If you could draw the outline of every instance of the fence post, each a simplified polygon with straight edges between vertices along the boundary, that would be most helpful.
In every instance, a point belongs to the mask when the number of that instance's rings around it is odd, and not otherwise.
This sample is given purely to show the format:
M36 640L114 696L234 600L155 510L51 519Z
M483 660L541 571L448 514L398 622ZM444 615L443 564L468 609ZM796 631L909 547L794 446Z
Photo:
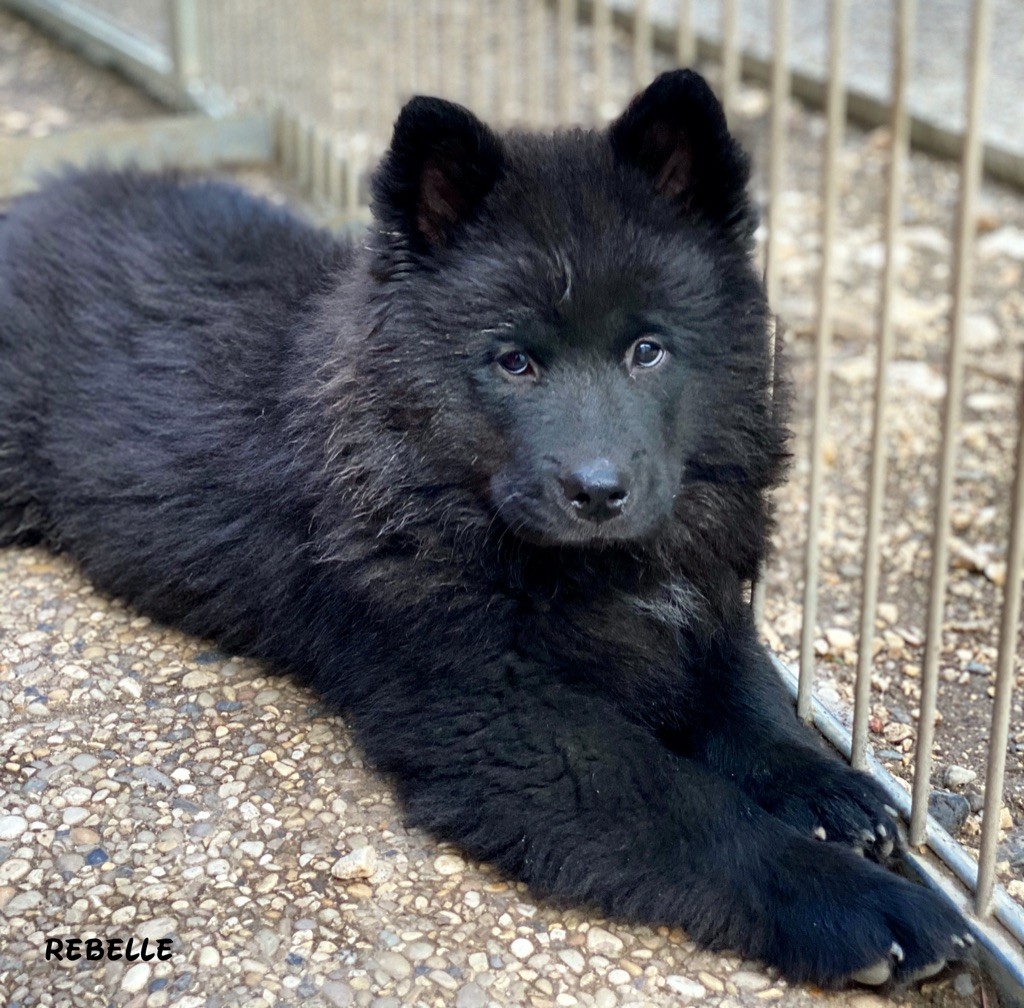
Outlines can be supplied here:
M197 0L167 0L167 12L170 35L171 58L177 83L183 95L191 95L201 76L200 38Z

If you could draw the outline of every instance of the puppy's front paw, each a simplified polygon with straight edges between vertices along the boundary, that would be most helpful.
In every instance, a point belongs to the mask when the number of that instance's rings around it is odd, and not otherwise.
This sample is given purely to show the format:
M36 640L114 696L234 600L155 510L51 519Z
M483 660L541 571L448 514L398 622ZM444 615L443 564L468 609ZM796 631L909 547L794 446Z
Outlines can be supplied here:
M949 962L966 958L973 940L965 920L936 895L834 845L795 841L792 858L786 858L791 887L789 900L780 908L778 964L791 979L811 980L827 988L854 983L873 986L914 983L936 974Z
M888 798L879 785L866 774L833 760L823 758L803 776L788 778L762 806L773 815L804 834L822 840L841 843L882 864L888 863L902 852L903 846L897 823L897 811L888 804Z

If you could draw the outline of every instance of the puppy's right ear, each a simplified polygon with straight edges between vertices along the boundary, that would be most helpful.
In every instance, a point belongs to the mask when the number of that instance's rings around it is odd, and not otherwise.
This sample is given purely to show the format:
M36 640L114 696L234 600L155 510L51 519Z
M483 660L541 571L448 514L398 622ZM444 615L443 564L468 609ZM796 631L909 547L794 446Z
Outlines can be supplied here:
M472 219L504 169L504 156L500 141L492 131L466 108L446 100L417 96L402 108L395 125L391 144L372 180L373 214L389 231L398 231L415 249L428 250L448 244L461 226Z

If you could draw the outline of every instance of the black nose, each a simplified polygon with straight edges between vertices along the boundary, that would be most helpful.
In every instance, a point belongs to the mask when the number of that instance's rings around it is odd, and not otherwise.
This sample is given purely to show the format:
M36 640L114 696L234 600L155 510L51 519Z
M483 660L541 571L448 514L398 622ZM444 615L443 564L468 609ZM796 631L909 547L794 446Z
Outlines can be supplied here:
M560 479L566 499L574 512L580 518L595 522L602 522L615 517L624 509L628 496L628 476L607 459L599 459L579 467Z

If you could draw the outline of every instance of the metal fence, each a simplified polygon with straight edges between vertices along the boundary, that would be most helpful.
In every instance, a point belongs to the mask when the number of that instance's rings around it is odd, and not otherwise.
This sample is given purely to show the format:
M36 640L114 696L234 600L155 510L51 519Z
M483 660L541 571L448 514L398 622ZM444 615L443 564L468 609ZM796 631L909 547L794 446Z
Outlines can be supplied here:
M465 103L496 124L547 128L567 122L604 123L660 68L698 63L709 73L731 115L757 81L764 97L756 192L767 213L761 249L771 303L782 302L785 189L794 151L792 99L796 95L823 107L817 185L819 254L808 297L813 308L805 350L812 378L806 413L806 505L798 672L779 666L793 686L799 714L815 723L852 762L874 773L908 821L911 844L929 846L966 887L982 943L1003 973L1024 990L1024 911L995 878L1014 686L1019 673L1020 574L1024 555L1024 445L1018 412L1015 453L1000 505L1007 531L1000 621L992 621L990 642L996 650L982 820L977 860L928 815L951 559L951 527L961 430L968 312L975 279L976 223L983 172L1024 183L1019 158L986 145L981 126L993 25L993 0L973 0L964 98L964 130L957 132L927 124L908 110L916 2L893 0L891 7L891 77L887 101L872 101L847 89L845 59L854 13L847 0L828 3L827 80L816 80L790 68L790 42L796 13L790 0L770 0L771 60L740 50L740 0L720 0L716 33L698 36L692 2L659 3L655 19L649 0L351 0L340 3L301 0L285 5L262 0L6 1L8 6L34 18L178 104L218 114L237 108L264 109L273 119L278 167L324 215L337 223L365 217L367 171L387 144L391 123L402 100L414 92L439 94ZM930 566L912 783L909 791L872 755L871 736L874 658L885 537L896 305L905 195L913 141L960 160L952 233L946 256L949 300L937 454L920 458L920 465L937 469L931 503ZM844 172L849 116L887 127L877 313L870 327L873 368L864 504L852 719L827 708L815 695L820 580L834 355ZM930 858L911 858L921 876L964 907L968 902ZM752 605L771 608L775 585L769 572L752 591ZM1022 384L1009 377L1020 410Z

